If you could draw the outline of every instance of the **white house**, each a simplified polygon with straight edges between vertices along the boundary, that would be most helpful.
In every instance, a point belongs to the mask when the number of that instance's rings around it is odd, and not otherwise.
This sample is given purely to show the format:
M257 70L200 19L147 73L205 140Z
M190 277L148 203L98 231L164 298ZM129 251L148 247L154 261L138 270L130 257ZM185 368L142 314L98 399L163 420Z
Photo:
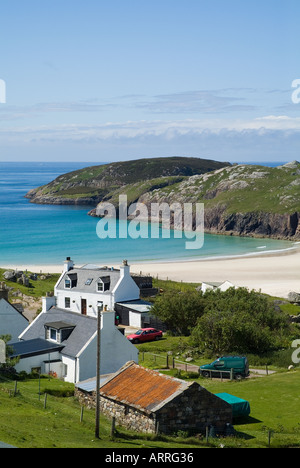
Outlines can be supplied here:
M75 268L73 261L68 257L64 264L64 270L55 287L54 292L54 297L49 297L44 299L43 308L44 312L54 305L61 309L64 309L84 315L92 317L97 317L98 309L103 310L114 310L116 302L122 302L140 299L140 289L130 275L130 268L126 260L123 263L119 270L106 267L101 267L94 265L86 265L80 268Z
M9 335L11 336L11 342L16 341L21 332L28 326L28 321L24 315L8 301L8 291L5 289L3 284L0 284L0 336Z
M91 317L53 307L46 312L42 312L26 330L21 334L19 342L13 344L14 356L19 356L20 360L16 367L17 372L24 371L30 373L33 369L45 373L54 373L63 380L74 383L94 377L96 373L97 341L97 318ZM126 362L129 357L138 363L138 350L126 338L115 325L115 311L102 311L101 316L100 349L100 366L101 374L116 372Z
M129 360L138 361L138 351L126 338L115 325L115 312L114 308L116 301L125 301L139 299L139 288L131 278L128 264L125 260L119 270L91 265L87 265L81 268L75 268L72 261L69 257L64 264L64 270L55 287L54 295L43 298L43 307L42 312L19 336L20 341L12 344L14 355L20 357L16 370L30 372L35 369L43 373L54 373L63 380L74 383L94 377L96 373L97 339L97 316L101 312L100 355L100 369L102 374L115 372Z
M232 287L236 287L229 281L227 280L223 282L202 282L201 289L202 292L204 293L209 290L219 290L224 292L225 291Z

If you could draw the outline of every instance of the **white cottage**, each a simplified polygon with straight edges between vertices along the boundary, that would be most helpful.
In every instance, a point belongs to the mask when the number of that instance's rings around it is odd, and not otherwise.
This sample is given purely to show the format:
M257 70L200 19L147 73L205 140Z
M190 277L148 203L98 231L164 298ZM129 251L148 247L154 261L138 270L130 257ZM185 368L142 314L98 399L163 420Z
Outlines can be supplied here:
M96 317L98 310L114 310L116 302L122 302L136 300L140 298L140 289L130 275L130 267L125 259L123 265L117 270L106 267L101 267L94 265L86 265L80 268L76 268L72 260L68 257L64 264L64 270L55 287L53 298L44 298L43 311L47 310L54 305L60 308L92 317Z
M68 257L64 265L64 270L55 287L54 295L43 298L43 307L42 312L19 336L20 341L12 344L14 351L14 356L20 356L20 361L16 366L16 370L29 372L36 370L42 373L53 373L63 380L74 383L94 377L96 373L97 339L97 322L98 312L101 312L101 336L100 365L101 373L105 374L115 372L129 360L138 361L138 351L126 338L115 325L115 303L119 300L123 301L139 299L139 288L131 278L128 264L125 260L119 270L91 265L87 265L81 268L75 268L71 259Z
M24 371L29 373L33 370L49 374L54 374L59 378L74 383L94 377L96 373L97 339L97 319L72 312L52 307L49 311L41 313L20 337L21 341L13 344L14 356L19 356L20 360L16 367L17 372ZM138 351L115 326L115 311L103 311L101 315L100 368L102 374L115 372L126 362L129 357L136 362L138 361Z
M28 327L28 321L24 315L15 307L8 300L8 291L1 282L0 287L0 336L9 335L11 336L11 340L12 342L18 339L18 337L23 330Z
M201 290L204 294L206 291L213 290L219 290L223 292L229 289L230 288L235 287L234 284L227 280L226 281L220 282L202 282L201 289Z

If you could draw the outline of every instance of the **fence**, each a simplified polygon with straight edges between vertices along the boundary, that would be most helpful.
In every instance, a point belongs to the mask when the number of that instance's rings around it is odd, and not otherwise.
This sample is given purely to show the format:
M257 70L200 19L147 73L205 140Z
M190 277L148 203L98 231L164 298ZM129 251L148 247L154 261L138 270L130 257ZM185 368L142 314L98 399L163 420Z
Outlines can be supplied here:
M170 355L161 355L148 352L140 352L140 361L143 363L147 362L149 365L154 366L160 369L175 369L182 370L186 372L190 372L197 373L200 377L201 373L200 366L186 362L181 361L177 359ZM233 368L229 371L213 370L205 370L206 374L205 377L211 378L219 378L223 381L223 378L230 378L230 380L234 380Z

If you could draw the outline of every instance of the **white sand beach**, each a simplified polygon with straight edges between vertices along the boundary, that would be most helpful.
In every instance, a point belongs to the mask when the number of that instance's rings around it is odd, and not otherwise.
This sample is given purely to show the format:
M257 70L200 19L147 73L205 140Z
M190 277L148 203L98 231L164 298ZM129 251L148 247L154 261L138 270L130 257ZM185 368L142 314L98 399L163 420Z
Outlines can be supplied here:
M279 297L286 298L291 291L300 292L300 249L274 253L255 256L209 260L199 260L185 261L137 263L132 262L128 259L131 266L131 272L136 273L148 274L161 279L167 279L177 281L200 283L203 282L222 282L226 280L230 281L235 285L257 290L270 295ZM16 265L6 266L6 268L41 273L61 273L64 265ZM118 269L117 263L110 265ZM83 265L75 265L79 267Z

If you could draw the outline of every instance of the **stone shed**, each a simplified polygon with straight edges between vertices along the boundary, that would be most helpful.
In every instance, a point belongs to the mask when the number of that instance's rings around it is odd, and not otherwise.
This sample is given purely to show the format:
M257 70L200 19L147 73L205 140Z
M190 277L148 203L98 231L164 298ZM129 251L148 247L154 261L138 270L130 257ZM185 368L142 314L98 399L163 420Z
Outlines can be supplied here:
M206 427L212 426L221 431L225 429L227 423L232 424L232 409L229 404L205 389L195 382L188 382L167 376L155 371L144 368L133 362L129 362L117 372L103 379L100 389L101 396L100 401L101 411L110 418L115 417L117 423L129 429L149 433L159 432L169 434L175 433L180 430L197 433L204 432ZM95 395L96 381L77 383L75 393L82 404L91 407L95 407Z

